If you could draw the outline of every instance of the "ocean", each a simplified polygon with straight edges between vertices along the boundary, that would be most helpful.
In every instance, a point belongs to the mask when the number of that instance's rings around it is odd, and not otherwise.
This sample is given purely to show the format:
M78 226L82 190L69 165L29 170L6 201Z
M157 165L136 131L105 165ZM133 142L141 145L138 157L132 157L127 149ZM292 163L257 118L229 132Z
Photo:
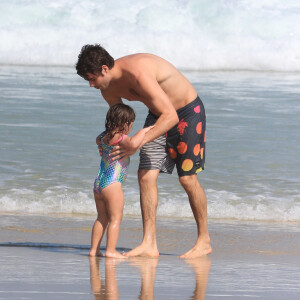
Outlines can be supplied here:
M207 117L207 153L205 170L197 175L206 192L208 200L208 217L212 220L230 220L288 222L300 222L300 161L298 156L300 152L300 137L298 133L300 106L300 74L296 72L258 72L226 71L212 72L184 71L185 75L194 85L205 105ZM95 209L92 190L93 182L98 170L100 159L95 141L96 136L103 130L107 105L98 90L91 89L88 84L76 74L74 67L16 66L0 66L0 133L1 137L0 156L0 212L18 214L43 214L47 215L78 214L95 215ZM193 218L187 197L180 185L175 170L173 175L162 174L159 178L159 198L158 217ZM139 156L135 154L132 158L128 178L124 185L125 199L125 215L140 216L139 191L137 180L137 172ZM137 118L134 124L133 133L142 127L148 109L140 103L124 101L135 109Z

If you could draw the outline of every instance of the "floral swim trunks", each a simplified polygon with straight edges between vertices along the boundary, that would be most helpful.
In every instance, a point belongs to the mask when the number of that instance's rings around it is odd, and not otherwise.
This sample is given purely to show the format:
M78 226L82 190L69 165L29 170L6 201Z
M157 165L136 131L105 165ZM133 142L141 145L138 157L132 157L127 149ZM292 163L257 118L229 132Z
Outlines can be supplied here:
M160 169L161 172L171 174L176 164L177 172L179 177L183 176L192 175L201 171L204 170L205 160L206 123L206 116L204 106L200 98L198 96L196 99L177 111L179 119L179 123L167 132L167 134L143 146L140 152L140 169ZM145 127L152 125L155 123L158 117L150 112L145 123Z

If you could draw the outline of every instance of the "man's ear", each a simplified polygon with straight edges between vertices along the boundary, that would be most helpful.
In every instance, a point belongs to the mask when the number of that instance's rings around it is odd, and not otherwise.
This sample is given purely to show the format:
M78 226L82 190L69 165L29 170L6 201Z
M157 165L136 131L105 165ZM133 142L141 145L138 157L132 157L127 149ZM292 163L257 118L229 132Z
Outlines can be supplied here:
M103 75L107 73L109 70L108 66L106 65L102 65L102 72L101 72Z

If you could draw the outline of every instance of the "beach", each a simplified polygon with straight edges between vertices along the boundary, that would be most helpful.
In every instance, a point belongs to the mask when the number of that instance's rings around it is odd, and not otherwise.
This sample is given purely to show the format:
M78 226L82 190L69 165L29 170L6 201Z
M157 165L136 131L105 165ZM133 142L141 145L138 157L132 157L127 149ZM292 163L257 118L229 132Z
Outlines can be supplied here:
M298 299L300 289L298 284L300 279L299 226L295 224L285 224L246 222L210 222L209 226L213 249L213 253L209 256L190 260L180 259L178 256L190 248L196 236L194 221L187 219L158 219L158 244L161 256L157 259L140 257L121 260L100 258L89 258L89 241L93 218L84 216L31 216L1 215L0 236L0 262L1 266L0 299L160 299L288 299ZM124 217L118 245L118 251L129 251L140 242L142 235L141 219L137 217ZM100 248L105 252L105 246Z
M296 0L226 1L120 1L23 1L12 0L0 2L0 183L0 299L93 299L128 300L237 299L290 300L299 299L300 291L300 134L300 58L299 4ZM210 255L191 260L178 258L194 245L197 235L195 221L185 192L178 181L176 171L171 175L161 174L158 179L157 233L159 258L139 257L119 260L88 256L92 227L96 214L92 185L99 169L100 158L95 139L104 129L104 121L108 106L98 90L90 88L89 83L76 74L75 65L82 45L100 43L115 58L134 53L145 52L158 55L172 63L192 83L205 106L206 116L206 153L205 170L197 175L206 193L209 230L213 251ZM118 245L119 252L127 252L139 245L143 235L137 174L139 156L137 152L132 156L127 179L123 186L125 201L124 214ZM137 112L132 135L143 127L148 108L140 102L123 100ZM100 250L105 253L105 237Z
M93 181L97 173L100 161L95 139L102 127L107 107L100 95L74 74L73 68L50 67L0 66L1 107L0 188L0 299L120 299L289 299L298 299L300 274L299 227L300 218L299 201L299 136L294 134L299 122L299 73L211 72L186 72L186 76L192 81L205 103L208 123L207 154L206 170L197 175L207 194L209 228L213 253L207 257L191 260L178 258L195 244L196 228L186 196L179 183L176 175L161 175L158 182L159 196L157 231L160 258L133 258L121 260L88 257L91 231L96 212L92 192ZM132 157L127 181L124 185L125 202L124 215L117 250L127 252L142 241L142 225L136 172L139 158L137 154ZM142 127L147 110L137 102L132 104L138 115L133 132ZM101 248L105 252L105 241Z

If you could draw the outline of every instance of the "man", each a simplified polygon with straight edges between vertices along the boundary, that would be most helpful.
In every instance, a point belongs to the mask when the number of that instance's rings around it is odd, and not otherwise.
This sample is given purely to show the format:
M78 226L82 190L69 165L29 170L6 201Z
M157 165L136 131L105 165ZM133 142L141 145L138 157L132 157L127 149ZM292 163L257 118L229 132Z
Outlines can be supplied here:
M100 90L103 97L110 106L122 102L122 98L132 101L139 101L145 104L149 109L149 113L145 122L145 126L156 125L146 134L142 143L133 145L128 143L122 147L116 146L111 154L117 159L123 159L140 150L140 163L138 172L141 200L141 206L143 221L144 236L141 245L126 254L128 256L148 256L155 257L159 256L156 240L156 211L158 202L157 179L160 172L172 173L175 163L179 177L179 181L187 193L194 217L197 223L198 237L193 248L180 257L185 258L193 258L212 253L207 223L207 203L205 193L198 180L196 173L204 169L205 151L205 111L203 105L194 88L191 84L175 67L165 60L157 56L143 53L131 55L120 58L115 61L101 45L94 45L86 45L81 49L76 66L77 73L89 82L90 86Z

